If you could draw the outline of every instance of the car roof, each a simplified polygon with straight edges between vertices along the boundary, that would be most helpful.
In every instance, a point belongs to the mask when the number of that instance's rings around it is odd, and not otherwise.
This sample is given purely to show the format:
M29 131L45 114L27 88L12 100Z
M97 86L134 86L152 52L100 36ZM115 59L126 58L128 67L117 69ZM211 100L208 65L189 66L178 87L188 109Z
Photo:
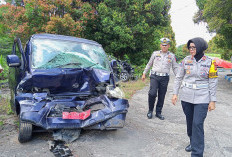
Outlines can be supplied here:
M100 44L95 41L82 38L75 37L71 36L60 35L54 34L48 34L45 33L41 34L35 34L31 36L31 38L36 39L51 39L60 40L73 41L83 43L96 45L101 46L101 44Z

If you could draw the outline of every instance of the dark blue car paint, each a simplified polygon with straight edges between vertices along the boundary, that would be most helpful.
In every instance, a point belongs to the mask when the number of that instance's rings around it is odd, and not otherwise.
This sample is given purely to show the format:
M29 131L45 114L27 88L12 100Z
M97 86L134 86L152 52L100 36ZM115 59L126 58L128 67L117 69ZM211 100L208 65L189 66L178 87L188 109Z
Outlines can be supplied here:
M108 98L105 93L97 93L95 87L101 82L115 86L114 78L111 71L107 71L93 68L81 68L65 69L61 68L45 69L31 69L31 41L36 38L63 40L80 42L84 43L102 46L96 42L84 39L59 35L43 34L38 34L32 36L28 41L24 50L25 58L27 63L24 68L21 68L20 72L16 77L20 80L15 84L18 86L11 86L11 90L15 93L15 102L16 108L20 109L19 115L21 120L30 122L34 125L39 126L45 129L72 129L76 128L95 129L100 129L119 128L123 127L129 105L128 101L124 99L114 98ZM91 113L90 117L84 120L78 120L62 119L62 117L49 117L49 115L56 105L65 104L65 108L78 108L82 109L88 104L90 100L94 102L95 101L103 102L104 108Z
M66 69L56 68L54 69L34 69L31 73L27 73L18 86L18 89L21 89L25 91L31 91L33 87L34 88L40 88L45 89L43 88L49 89L50 93L52 94L56 93L69 92L83 92L92 91L98 83L103 82L109 82L110 84L110 79L114 79L111 77L111 72L102 70L89 68L90 69ZM78 87L72 85L78 84Z
M90 117L85 120L78 120L62 119L62 117L50 117L48 116L50 112L55 106L60 104L65 103L67 107L74 107L78 106L82 108L86 105L86 101L75 101L72 99L63 99L55 100L49 101L51 100L46 100L48 94L44 93L36 94L27 93L17 96L17 98L21 107L21 112L20 116L21 120L30 122L45 129L62 129L67 128L65 129L83 128L93 126L95 125L95 129L119 128L123 126L128 107L128 101L124 99L109 99L106 95L102 95L93 99L97 101L101 101L105 105L104 109L92 113ZM115 123L108 124L107 120L113 121Z

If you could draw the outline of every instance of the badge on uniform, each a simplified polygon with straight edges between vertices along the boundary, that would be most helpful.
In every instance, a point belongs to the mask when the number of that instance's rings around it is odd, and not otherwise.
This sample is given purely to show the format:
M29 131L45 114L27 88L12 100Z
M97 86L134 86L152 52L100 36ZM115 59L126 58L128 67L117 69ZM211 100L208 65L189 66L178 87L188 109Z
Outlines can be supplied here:
M193 63L193 61L191 60L187 60L187 63Z
M189 74L190 74L190 70L186 70L186 73Z
M169 56L167 57L171 59L173 57L171 55L167 55Z
M187 69L190 69L190 66L187 66Z
M168 59L168 62L171 63L171 59Z
M203 55L202 60L206 60L206 56L204 56Z

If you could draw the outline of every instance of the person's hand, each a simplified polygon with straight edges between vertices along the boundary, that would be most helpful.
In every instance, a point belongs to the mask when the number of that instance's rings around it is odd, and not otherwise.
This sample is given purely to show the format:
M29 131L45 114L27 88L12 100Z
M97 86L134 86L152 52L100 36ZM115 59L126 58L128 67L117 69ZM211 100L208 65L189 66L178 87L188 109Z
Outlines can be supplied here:
M215 109L216 107L215 106L215 102L213 101L211 101L208 106L208 111L211 111Z
M177 105L176 104L178 97L175 93L172 98L172 101L173 105Z
M142 76L142 81L144 81L146 77L146 75L144 73Z

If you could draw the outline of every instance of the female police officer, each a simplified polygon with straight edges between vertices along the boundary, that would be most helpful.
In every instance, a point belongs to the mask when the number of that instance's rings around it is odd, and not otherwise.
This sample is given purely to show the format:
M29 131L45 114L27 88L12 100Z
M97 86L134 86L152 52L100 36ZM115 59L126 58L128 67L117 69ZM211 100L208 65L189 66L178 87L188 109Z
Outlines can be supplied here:
M181 66L176 76L175 81L172 102L175 106L177 100L177 96L180 89L180 97L183 110L186 117L187 129L187 133L190 139L190 144L185 149L186 151L191 152L191 157L195 156L199 157L203 156L204 148L204 121L206 117L208 111L215 110L216 95L216 91L218 79L216 66L214 61L210 58L204 55L203 51L207 49L208 46L205 40L201 38L194 38L188 41L187 46L189 50L191 55L184 58L181 64Z

